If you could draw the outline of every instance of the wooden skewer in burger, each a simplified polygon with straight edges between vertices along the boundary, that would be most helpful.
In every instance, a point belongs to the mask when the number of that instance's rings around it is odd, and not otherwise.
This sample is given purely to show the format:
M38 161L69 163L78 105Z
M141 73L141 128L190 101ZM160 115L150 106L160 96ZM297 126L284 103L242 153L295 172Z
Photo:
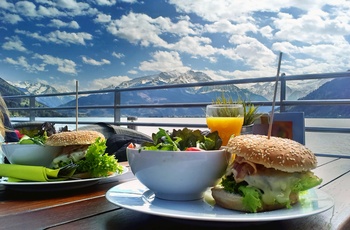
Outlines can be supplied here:
M212 188L212 195L218 205L228 209L250 212L255 212L279 209L288 208L299 201L299 193L314 187L320 184L323 181L310 171L317 166L317 161L315 155L307 148L303 145L293 140L277 137L271 137L271 134L276 96L282 53L280 53L272 107L272 113L269 126L268 136L258 135L244 135L231 137L227 146L227 150L233 154L234 160L228 167L226 173L220 185Z

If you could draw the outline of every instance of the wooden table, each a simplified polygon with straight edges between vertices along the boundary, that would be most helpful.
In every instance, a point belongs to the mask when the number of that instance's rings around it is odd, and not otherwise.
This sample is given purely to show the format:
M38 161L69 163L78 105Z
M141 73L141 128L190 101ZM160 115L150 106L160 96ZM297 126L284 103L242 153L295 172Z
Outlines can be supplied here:
M146 214L121 208L107 201L105 194L107 190L116 185L135 179L130 171L122 176L114 178L109 178L101 181L96 185L69 191L38 193L13 191L0 185L0 229L114 229L154 229L167 228L183 230L188 229L215 229L218 227L232 229L350 229L350 159L330 157L318 157L318 167L314 171L319 177L323 178L323 183L318 187L333 197L335 202L334 209L329 210L319 214L303 218L255 224L219 223L209 223L198 221L185 221L177 219L166 218Z

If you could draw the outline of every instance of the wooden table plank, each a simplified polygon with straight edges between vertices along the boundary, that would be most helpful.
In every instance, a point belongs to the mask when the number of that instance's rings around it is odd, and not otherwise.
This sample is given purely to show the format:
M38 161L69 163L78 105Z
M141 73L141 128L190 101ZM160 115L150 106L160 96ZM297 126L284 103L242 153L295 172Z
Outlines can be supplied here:
M350 159L345 159L341 158L327 163L320 166L313 170L314 174L323 179L323 180L322 184L318 187L321 187L329 183L344 174L350 171Z
M71 223L53 227L48 229L53 230L80 229L90 230L97 229L107 229L130 230L146 230L163 229L194 230L214 230L212 229L244 230L253 229L251 230L266 229L283 229L279 222L255 223L224 223L200 221L191 221L172 218L168 218L146 214L124 209L118 209L120 210L115 210L85 219L81 219Z
M340 158L334 157L317 157L317 167L319 167L323 165L336 160Z
M25 212L15 215L11 215L0 217L0 227L6 227L3 229L44 229L65 223L69 223L73 221L86 218L110 211L119 209L119 207L110 203L103 197L95 198L91 199L81 200L79 202L69 203L57 206L53 206L49 208L41 209L25 213Z

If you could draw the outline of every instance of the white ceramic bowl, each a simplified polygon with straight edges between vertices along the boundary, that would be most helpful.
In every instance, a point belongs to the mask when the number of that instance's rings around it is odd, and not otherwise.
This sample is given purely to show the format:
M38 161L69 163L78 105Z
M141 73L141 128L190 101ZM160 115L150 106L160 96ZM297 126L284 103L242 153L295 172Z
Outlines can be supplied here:
M127 148L127 157L131 170L138 180L148 188L154 192L156 197L167 200L193 200L202 198L206 189L216 185L224 174L229 160L230 154L223 150L203 151L147 151L131 148Z
M4 154L7 158L11 164L29 165L50 167L51 164L54 158L56 157L61 153L62 147L58 146L45 146L34 144L29 144L7 143L3 143L1 146Z

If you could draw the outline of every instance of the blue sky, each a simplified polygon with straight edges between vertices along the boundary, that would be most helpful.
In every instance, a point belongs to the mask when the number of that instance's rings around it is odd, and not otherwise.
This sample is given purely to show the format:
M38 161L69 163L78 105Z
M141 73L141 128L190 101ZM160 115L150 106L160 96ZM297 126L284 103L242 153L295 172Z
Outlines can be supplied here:
M81 90L98 89L138 77L173 70L184 72L190 70L205 72L215 80L256 77L274 76L276 72L279 52L284 52L281 71L288 75L297 74L347 71L350 67L349 58L350 42L350 1L327 1L323 0L291 1L263 0L259 1L205 0L169 0L165 1L153 0L88 0L84 1L68 0L46 0L18 1L0 0L0 77L11 82L25 81L40 82L57 87L62 86L74 90L77 79Z

